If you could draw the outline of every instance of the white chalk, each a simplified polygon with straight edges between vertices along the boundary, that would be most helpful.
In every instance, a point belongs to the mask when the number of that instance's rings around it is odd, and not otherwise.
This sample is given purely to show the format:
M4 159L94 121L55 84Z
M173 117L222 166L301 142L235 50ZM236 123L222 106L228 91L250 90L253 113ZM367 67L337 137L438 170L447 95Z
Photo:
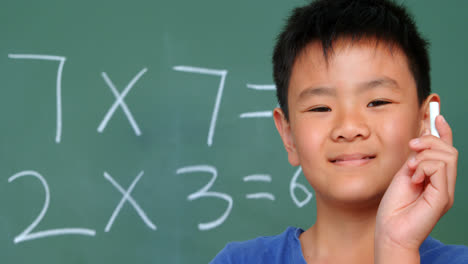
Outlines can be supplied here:
M435 126L435 120L436 118L440 113L439 103L437 102L430 102L430 122L431 134L435 136L440 138L439 134Z

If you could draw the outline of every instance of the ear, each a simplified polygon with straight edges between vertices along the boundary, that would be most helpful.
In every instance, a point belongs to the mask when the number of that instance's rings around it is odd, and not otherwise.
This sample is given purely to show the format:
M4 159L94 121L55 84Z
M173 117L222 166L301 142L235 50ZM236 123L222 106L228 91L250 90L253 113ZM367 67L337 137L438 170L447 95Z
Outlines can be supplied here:
M431 130L430 129L430 105L429 107L430 102L437 102L439 103L439 107L441 108L440 103L440 98L438 94L433 93L429 95L423 103L420 109L420 119L421 123L419 132L419 136L423 134L425 129Z
M299 166L299 159L291 131L291 127L289 121L287 121L283 112L280 108L275 108L273 114L276 127L282 139L285 148L288 153L288 157L289 163L293 166Z

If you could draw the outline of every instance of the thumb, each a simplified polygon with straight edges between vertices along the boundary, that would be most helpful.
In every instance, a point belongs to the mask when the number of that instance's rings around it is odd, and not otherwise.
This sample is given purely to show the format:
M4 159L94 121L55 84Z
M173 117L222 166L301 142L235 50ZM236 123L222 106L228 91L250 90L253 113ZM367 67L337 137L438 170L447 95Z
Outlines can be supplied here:
M437 130L439 133L440 137L442 140L450 145L453 145L453 140L452 131L449 125L446 121L444 117L442 115L438 115L436 118L435 123Z

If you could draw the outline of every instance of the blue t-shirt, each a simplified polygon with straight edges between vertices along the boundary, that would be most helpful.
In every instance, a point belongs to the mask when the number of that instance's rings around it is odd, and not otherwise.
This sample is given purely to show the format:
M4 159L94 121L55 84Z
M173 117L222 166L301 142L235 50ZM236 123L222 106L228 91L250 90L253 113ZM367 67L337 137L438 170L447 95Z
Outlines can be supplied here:
M300 264L306 264L302 251L299 236L304 231L300 228L288 227L286 231L279 235L266 237L261 237L251 240L243 242L234 242L227 244L225 248L209 263L212 264L228 264L232 263L239 264L247 264L251 263L258 264L264 263L273 264L285 264L289 263ZM468 264L468 247L459 245L445 245L439 241L429 236L422 244L419 250L421 259L421 264Z

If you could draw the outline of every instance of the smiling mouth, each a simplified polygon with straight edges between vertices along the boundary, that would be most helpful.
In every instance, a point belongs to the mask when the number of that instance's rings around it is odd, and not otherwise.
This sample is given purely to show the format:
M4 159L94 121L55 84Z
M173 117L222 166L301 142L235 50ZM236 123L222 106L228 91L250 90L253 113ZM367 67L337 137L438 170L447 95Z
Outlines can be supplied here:
M368 160L375 159L375 156L367 156L367 157L356 159L339 159L333 160L330 162L334 163L339 162L356 161L363 160Z
M345 155L339 156L330 160L329 161L334 164L338 165L349 166L363 165L366 164L372 160L376 158L376 155L369 155L354 154L350 155Z

